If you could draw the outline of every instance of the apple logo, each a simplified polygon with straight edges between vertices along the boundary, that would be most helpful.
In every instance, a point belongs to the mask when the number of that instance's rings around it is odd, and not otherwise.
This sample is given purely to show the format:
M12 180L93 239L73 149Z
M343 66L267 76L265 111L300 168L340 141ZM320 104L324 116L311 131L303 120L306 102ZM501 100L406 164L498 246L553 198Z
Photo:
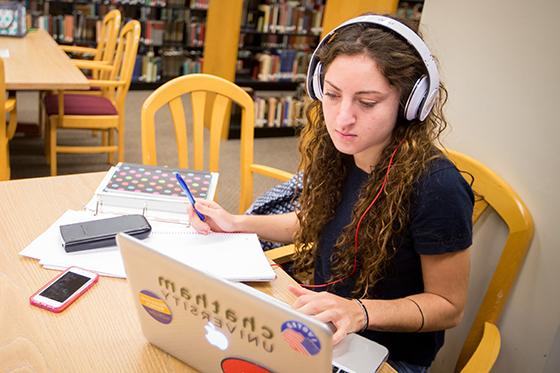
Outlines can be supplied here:
M210 322L208 322L205 327L206 333L205 337L211 345L215 346L222 350L227 350L229 343L227 338L221 331L217 330L215 326Z

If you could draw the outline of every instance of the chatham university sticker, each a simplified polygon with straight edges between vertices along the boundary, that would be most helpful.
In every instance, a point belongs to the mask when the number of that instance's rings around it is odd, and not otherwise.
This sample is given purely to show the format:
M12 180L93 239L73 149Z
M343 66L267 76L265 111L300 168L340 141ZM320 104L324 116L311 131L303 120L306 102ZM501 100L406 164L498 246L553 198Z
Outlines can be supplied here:
M164 324L169 324L172 320L172 315L171 311L167 305L159 296L152 292L147 290L143 290L139 292L139 299L140 303L147 312L156 320Z

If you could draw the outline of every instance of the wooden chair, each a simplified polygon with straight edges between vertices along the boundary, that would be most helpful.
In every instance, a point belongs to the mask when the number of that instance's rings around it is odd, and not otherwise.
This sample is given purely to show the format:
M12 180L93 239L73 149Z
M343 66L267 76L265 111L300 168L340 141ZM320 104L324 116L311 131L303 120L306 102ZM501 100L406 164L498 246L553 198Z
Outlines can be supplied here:
M490 371L499 354L501 341L498 323L512 286L522 265L533 236L534 226L531 215L524 203L511 187L501 178L485 166L471 157L449 149L446 154L456 165L468 182L474 181L472 187L477 196L473 213L473 223L477 222L482 214L490 207L501 218L508 228L508 236L501 252L500 258L489 284L456 364L455 371L465 373L477 373ZM295 251L292 244L265 252L266 256L279 264L288 262Z
M51 169L51 175L57 175L57 153L101 153L105 152L109 154L109 162L112 162L113 152L118 151L118 161L124 161L124 145L125 101L131 82L133 69L137 53L140 34L140 23L136 20L130 20L121 30L113 66L99 67L111 72L108 80L90 80L90 86L106 89L101 96L74 93L68 94L60 92L46 96L44 102L48 118L45 144ZM101 146L65 146L57 145L57 129L66 129L64 128L95 130L101 130L105 133L103 137ZM118 142L114 144L114 131L118 132Z
M99 63L108 65L112 63L116 47L119 34L119 29L121 25L121 14L119 10L113 9L106 14L103 18L97 40L97 44L96 48L78 46L62 45L58 46L65 52L84 56L89 55L93 56L93 59L73 58L72 61L77 66L83 69L92 70L92 79L108 79L108 71L97 69L96 67ZM106 76L102 76L105 72Z
M10 180L9 141L14 136L17 124L17 111L15 98L8 98L6 92L4 65L3 59L0 57L0 180ZM6 123L7 113L9 114L9 124Z
M239 211L244 212L249 206L253 198L253 174L259 174L283 181L289 180L293 174L263 165L253 163L254 117L254 103L252 99L243 89L231 82L216 76L205 74L191 74L176 78L159 87L145 101L141 110L142 155L143 163L149 165L157 165L154 115L166 104L169 108L174 126L177 145L179 167L202 170L204 166L204 118L207 105L211 105L211 119L209 131L209 171L218 171L220 144L220 138L225 126L229 126L229 119L227 115L232 102L240 106L242 113L241 117L240 162L241 166L240 175L240 196ZM189 128L193 150L193 165L189 165L188 152L188 134L182 97L189 93L191 97L193 119L192 124ZM213 101L209 97L216 95Z
M118 39L121 22L121 14L119 10L113 9L103 17L99 31L97 46L95 48L72 45L58 45L63 51L84 57L91 56L91 58L72 58L71 60L76 66L84 71L90 78L100 80L109 79L111 70L104 68L107 66L112 66L115 60L114 56ZM67 93L89 94L96 95L105 95L110 88L93 86L88 91L68 91ZM41 128L45 128L44 108L42 105L45 96L48 92L41 92L39 103L39 121ZM92 133L97 134L98 130L93 130Z
M456 371L465 373L484 372L489 372L498 356L500 348L500 333L497 325L499 321L513 285L518 275L532 240L534 229L534 223L531 215L524 203L514 190L502 179L491 170L473 158L455 151L448 150L448 156L456 165L458 169L466 173L465 178L470 181L469 173L474 179L473 189L479 197L475 204L473 215L473 220L475 224L483 212L489 207L495 212L508 227L508 235L495 270L464 344L456 365Z

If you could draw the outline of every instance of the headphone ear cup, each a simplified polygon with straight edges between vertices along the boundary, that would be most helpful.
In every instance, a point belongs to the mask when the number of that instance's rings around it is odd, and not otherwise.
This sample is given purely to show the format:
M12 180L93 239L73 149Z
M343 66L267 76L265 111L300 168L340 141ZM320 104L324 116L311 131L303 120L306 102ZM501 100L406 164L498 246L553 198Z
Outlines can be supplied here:
M323 97L322 86L321 76L322 72L322 65L319 61L315 68L312 78L313 93L316 98L321 101L322 101Z
M429 86L428 76L423 75L415 84L411 92L405 105L404 111L404 115L407 120L411 121L420 117L420 112L426 97Z

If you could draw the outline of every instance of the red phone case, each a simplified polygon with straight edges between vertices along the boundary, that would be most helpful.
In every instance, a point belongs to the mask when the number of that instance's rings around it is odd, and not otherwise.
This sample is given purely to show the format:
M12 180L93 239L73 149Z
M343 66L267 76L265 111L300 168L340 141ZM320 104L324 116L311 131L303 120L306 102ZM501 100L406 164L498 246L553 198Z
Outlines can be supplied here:
M96 274L91 283L80 291L73 294L62 306L58 307L52 307L48 305L41 303L35 302L33 299L34 297L55 282L72 268L82 269L78 267L69 267L56 276L50 281L30 296L29 300L30 304L35 306L55 313L59 313L66 309L69 306L78 298L95 284L96 284L100 275ZM91 270L87 272L92 272ZM81 270L88 271L83 269Z

